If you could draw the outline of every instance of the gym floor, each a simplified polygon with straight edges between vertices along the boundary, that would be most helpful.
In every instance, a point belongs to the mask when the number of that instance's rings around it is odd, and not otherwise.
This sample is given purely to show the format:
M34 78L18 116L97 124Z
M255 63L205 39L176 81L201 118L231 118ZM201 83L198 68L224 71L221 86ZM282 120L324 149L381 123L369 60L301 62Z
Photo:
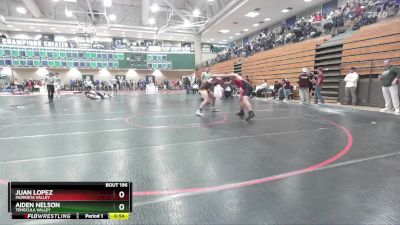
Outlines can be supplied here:
M81 95L65 96L49 104L45 96L9 97L0 97L0 197L0 224L336 224L400 224L400 152L399 143L400 117L382 113L361 111L330 106L309 106L259 100L253 100L256 117L250 123L235 115L238 110L238 99L218 101L219 113L211 113L208 107L203 118L193 115L200 102L200 97L186 94L126 94L103 100L91 100ZM133 181L134 206L130 221L31 221L11 220L7 212L7 181Z

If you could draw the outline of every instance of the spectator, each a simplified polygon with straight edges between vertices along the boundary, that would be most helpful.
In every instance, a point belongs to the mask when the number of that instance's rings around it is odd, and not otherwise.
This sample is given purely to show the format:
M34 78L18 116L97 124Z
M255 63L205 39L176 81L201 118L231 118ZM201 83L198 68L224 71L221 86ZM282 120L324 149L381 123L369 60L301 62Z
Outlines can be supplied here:
M343 17L341 12L341 8L339 6L339 8L334 10L332 16L332 24L333 22L332 31L332 35L335 36L338 34L338 28L342 26L343 26Z
M184 81L182 82L184 87L186 90L186 94L189 94L191 86L190 88L190 81L188 77L186 77L182 80Z
M234 97L232 95L232 88L228 85L224 90L224 97L227 98L232 97L230 98Z
M317 104L319 99L322 104L324 103L324 99L321 93L322 88L324 80L324 75L323 70L320 66L317 70L318 75L316 80L315 87L315 99L314 103Z
M199 85L196 81L193 85L192 89L192 93L194 94L198 94L199 90Z
M314 16L314 22L320 22L324 20L324 18L322 14L322 13L319 12L319 13Z
M290 85L290 81L285 78L284 80L283 78L283 86L282 84L283 92L285 97L284 102L288 102L289 101L290 93L291 95L292 86Z
M364 14L364 10L361 5L362 4L358 3L354 11L354 17L357 22L361 21Z
M392 112L394 107L395 113L394 111L395 115L400 115L399 97L398 92L398 86L400 75L400 68L395 66L391 66L391 61L392 60L388 59L384 61L384 64L385 68L383 73L379 77L382 82L382 90L385 101L385 108L380 111L383 112Z
M277 81L275 81L274 86L274 92L273 94L274 98L273 96L274 100L277 93L278 95L278 99L280 99L279 93L279 89L280 90L282 86L281 83L280 83Z
M350 16L352 10L350 6L350 3L347 1L342 10L342 15L343 15L345 20L349 18L348 17Z
M309 87L311 82L310 79L309 73L310 73L309 69L305 68L303 68L302 71L302 73L299 77L299 82L298 80L299 88L299 92L301 103L302 104L309 103Z
M359 77L360 76L356 73L356 69L353 67L351 67L350 73L345 76L344 80L346 83L345 88L346 104L350 104L350 96L351 94L352 105L356 105L357 103L357 98L356 94L357 84Z
M268 91L269 87L268 82L267 84L267 80L264 80L264 83L262 85L258 86L256 86L255 93L257 97L260 97L262 92L264 91Z

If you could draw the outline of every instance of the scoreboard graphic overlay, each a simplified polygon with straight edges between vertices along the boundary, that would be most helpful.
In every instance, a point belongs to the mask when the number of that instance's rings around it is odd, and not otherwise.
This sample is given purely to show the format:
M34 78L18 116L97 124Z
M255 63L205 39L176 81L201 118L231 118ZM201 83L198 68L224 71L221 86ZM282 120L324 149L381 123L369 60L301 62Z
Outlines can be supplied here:
M115 219L120 220L129 219L129 214L132 210L132 186L131 182L8 182L8 210L13 219Z

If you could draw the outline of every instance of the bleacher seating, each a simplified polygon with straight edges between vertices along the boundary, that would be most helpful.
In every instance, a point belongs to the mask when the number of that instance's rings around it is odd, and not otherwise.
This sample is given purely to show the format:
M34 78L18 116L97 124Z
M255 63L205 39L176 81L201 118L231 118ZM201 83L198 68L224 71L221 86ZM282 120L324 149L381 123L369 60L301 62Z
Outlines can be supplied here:
M249 76L252 85L260 85L266 78L271 85L275 81L279 81L284 78L286 78L294 84L297 82L297 78L301 72L302 68L306 67L310 69L314 69L315 59L315 54L317 45L322 44L325 40L330 38L330 36L325 36L320 38L308 40L303 42L292 44L262 52L256 54L243 60L242 70L244 75Z
M358 31L353 33L353 35L345 39L344 42L341 74L346 76L352 66L357 68L357 73L361 76L377 75L382 73L383 67L383 61L390 58L393 59L393 65L400 65L400 19L396 18L383 22L363 27Z
M242 59L238 58L235 58L237 59L233 59L219 63L213 65L210 70L213 73L217 73L215 74L222 73L233 73L234 71L234 64L238 61Z
M242 75L249 77L252 85L261 85L266 78L270 85L286 77L293 85L297 85L297 79L302 68L306 67L312 70L318 65L315 64L316 52L317 47L322 44L327 40L331 38L329 35L315 39L311 39L306 41L288 45L257 53L247 58L242 58L230 60L213 65L211 71L214 73L230 73L234 71L234 64L240 59L242 63ZM345 38L343 43L342 66L336 70L341 70L341 75L346 75L353 66L357 68L357 72L362 76L377 75L381 74L383 69L383 61L390 58L394 60L391 64L400 66L400 18L394 18L389 20L363 27ZM329 71L323 71L329 75Z

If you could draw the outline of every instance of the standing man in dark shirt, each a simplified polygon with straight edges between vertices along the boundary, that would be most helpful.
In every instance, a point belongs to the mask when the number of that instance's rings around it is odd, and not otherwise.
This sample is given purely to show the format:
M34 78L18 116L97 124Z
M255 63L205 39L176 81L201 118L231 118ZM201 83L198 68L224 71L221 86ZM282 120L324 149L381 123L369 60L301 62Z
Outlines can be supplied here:
M302 73L299 77L299 82L298 80L299 88L299 93L301 101L301 104L309 103L309 95L310 79L309 73L310 73L309 69L305 68L302 69Z
M47 84L48 98L51 102L53 99L55 89L54 86L55 80L53 71L52 73L51 71L45 79L45 83Z
M321 92L324 80L324 76L322 67L319 67L317 70L318 76L316 80L315 87L315 104L318 104L318 99L323 105L324 101L323 97L321 93Z
M379 77L379 78L382 82L382 90L385 101L385 108L380 111L385 112L393 112L393 108L395 109L394 114L396 115L400 115L399 97L398 90L398 85L400 77L400 68L395 66L391 66L391 60L389 59L384 61L384 64L385 68L383 73Z

